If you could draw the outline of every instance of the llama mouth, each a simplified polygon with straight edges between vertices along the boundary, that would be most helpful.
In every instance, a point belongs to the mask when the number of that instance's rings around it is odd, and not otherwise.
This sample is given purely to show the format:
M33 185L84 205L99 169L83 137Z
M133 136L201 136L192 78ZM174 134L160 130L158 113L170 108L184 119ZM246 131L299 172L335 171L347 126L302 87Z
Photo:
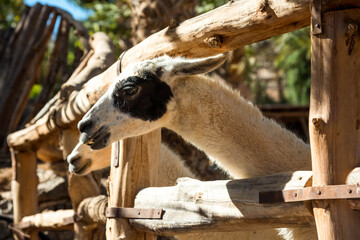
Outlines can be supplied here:
M89 146L90 146L91 149L96 150L101 149L107 146L111 134L110 133L108 129L109 128L102 127L99 129L91 136L85 133L82 133L80 139L81 137L82 142Z
M88 159L83 165L79 166L78 166L74 164L69 164L69 172L72 172L78 175L86 174L87 173L86 169L87 170L91 164L91 161ZM82 158L80 157L77 158L73 160L75 162L80 160Z

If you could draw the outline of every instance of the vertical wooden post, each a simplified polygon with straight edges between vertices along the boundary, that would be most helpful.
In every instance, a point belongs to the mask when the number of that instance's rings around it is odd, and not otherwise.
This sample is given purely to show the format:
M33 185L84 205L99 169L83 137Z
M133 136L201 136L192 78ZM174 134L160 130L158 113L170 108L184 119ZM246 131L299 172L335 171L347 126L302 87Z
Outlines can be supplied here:
M36 171L37 165L35 153L31 151L21 152L17 152L13 149L11 149L13 176L12 184L11 188L13 196L14 218L14 224L19 223L23 217L30 215L36 214L38 209L37 192L38 179ZM36 230L32 230L29 234L32 240L38 239L38 233ZM14 239L18 239L16 235Z
M360 126L360 36L358 27L360 23L360 9L351 9L347 10L331 11L322 14L321 27L323 33L311 35L312 56L311 54L312 74L310 112L310 119L309 124L313 174L313 186L318 186L338 184L345 184L346 177L351 170L360 164L359 152ZM360 239L360 212L353 211L346 200L322 200L313 202L313 208L319 240L343 240ZM316 27L316 23L311 25Z
M68 173L68 190L74 212L76 212L79 205L85 198L97 196L101 194L100 185L101 177L100 173L92 172L84 176L76 175L72 173ZM104 235L104 228L99 224L94 224L91 226L86 226L81 222L75 221L74 226L74 230L75 234L74 239L77 240L102 240ZM62 130L61 133L60 143L62 146L63 158L65 159L72 151L74 147L78 143L78 138L76 126L72 126L68 128L70 129Z
M72 204L73 209L76 213L80 204L85 198L97 196L101 194L100 189L100 176L96 173L90 173L84 176L81 176L70 173L68 176L68 188L69 194ZM74 226L74 230L75 234L74 239L77 240L102 240L104 235L104 227L100 224L85 225L81 222L75 221Z
M148 134L133 138L126 139L122 141L114 143L112 149L112 156L111 171L109 181L109 207L134 207L134 202L135 196L140 189L151 186L155 186L157 180L161 139L161 133L159 129ZM126 219L107 219L106 233L107 239L147 240L156 239L155 235L150 233L138 232L134 230Z

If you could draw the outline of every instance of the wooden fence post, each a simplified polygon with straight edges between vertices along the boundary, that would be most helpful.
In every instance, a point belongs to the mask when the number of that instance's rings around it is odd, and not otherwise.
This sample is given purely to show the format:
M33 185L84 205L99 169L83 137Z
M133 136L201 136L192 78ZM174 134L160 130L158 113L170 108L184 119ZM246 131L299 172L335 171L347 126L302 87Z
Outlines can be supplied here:
M86 198L93 197L97 196L101 194L100 183L101 177L99 173L95 172L92 172L84 176L80 175L76 175L73 173L68 173L68 190L74 212L76 212L81 202ZM102 240L104 235L104 229L101 225L96 223L89 225L85 225L80 221L75 221L74 224L75 240ZM75 126L71 126L67 129L62 129L60 136L60 143L63 149L63 158L65 159L71 152L76 144L78 140L77 135L73 133L76 132Z
M13 176L12 184L11 188L13 197L14 217L14 224L19 223L23 217L30 215L36 214L38 209L37 195L37 191L38 179L36 171L37 165L35 153L31 151L21 152L17 152L13 149L11 149ZM32 240L38 239L37 232L36 230L32 230L29 234ZM14 239L18 239L16 235Z
M112 155L111 170L109 180L109 207L134 207L134 201L136 193L143 188L156 185L160 152L161 136L161 132L160 129L144 135L133 138L126 139L119 142L113 143L112 150ZM113 239L140 240L155 240L156 236L152 233L138 232L132 228L127 219L107 219L106 230L106 235L108 240Z
M310 115L310 137L313 173L313 186L319 186L341 184L345 184L346 178L350 171L360 164L359 152L360 110L360 84L359 80L360 72L360 36L358 27L360 23L360 8L339 10L320 13L321 18L320 22L313 22L311 41L312 52L311 59L311 75L312 79L311 86ZM360 239L360 212L351 210L347 200L320 200L313 202L313 209L316 222L318 236L320 240ZM315 28L321 29L322 33L316 34ZM327 4L323 4L322 8L328 8ZM312 21L320 20L313 17Z

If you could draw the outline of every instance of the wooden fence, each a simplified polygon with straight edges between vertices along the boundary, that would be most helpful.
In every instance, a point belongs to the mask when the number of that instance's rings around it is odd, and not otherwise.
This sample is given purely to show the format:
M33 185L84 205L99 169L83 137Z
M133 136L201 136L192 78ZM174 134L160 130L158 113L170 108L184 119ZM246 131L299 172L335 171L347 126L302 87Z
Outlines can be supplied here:
M171 219L175 221L182 214L166 205L166 201L156 205L166 211L163 220L132 220L131 224L125 219L107 219L107 239L116 239L119 235L123 239L155 239L154 233L167 235L175 233L196 231L252 229L262 227L289 227L299 223L303 226L311 224L313 217L306 209L313 211L318 233L319 239L358 239L360 235L360 213L352 210L349 206L358 206L356 201L349 202L346 198L358 198L357 193L359 157L358 156L360 116L358 75L359 77L360 51L359 45L360 3L354 0L340 1L301 1L258 1L230 1L225 5L207 13L178 24L173 24L143 41L129 50L106 71L90 80L67 104L60 106L57 112L59 117L60 128L71 125L95 103L118 73L119 65L123 68L133 62L166 54L174 56L181 55L188 57L203 57L233 50L242 46L301 28L311 24L312 60L312 76L310 118L309 124L313 167L313 180L309 181L311 172L283 174L284 178L277 176L269 176L258 179L247 179L232 183L235 189L233 193L240 199L243 184L250 184L255 187L252 193L254 214L259 213L256 217L264 221L254 222L240 216L232 215L232 226L227 220L226 212L233 207L241 207L241 200L223 208L224 210L212 214L217 219L205 219L202 224L184 228L188 223L181 222L176 226L168 227L167 220ZM160 141L159 130L146 135L124 140L113 144L111 175L109 181L109 207L152 207L158 196L169 196L168 200L173 200L169 193L177 192L176 196L181 197L182 184L188 187L198 184L203 188L216 186L217 191L224 193L227 182L201 183L200 182L182 183L176 187L158 189L150 188L137 192L142 188L151 187L156 181ZM13 150L14 171L18 172L25 166L29 166L30 176L36 167L34 154L26 148L31 145L33 150L38 148L40 143L55 131L39 121L27 129L15 133L9 136L9 144ZM302 201L291 203L281 201L275 205L259 203L254 196L265 189L272 192L282 190L278 187L268 187L259 183L279 179L278 186L293 185L297 192L288 189L280 194L280 200L293 199L301 194ZM15 205L20 209L25 209L18 219L36 211L36 199ZM16 177L18 186L29 185L35 192L36 182L28 178ZM78 113L68 115L66 119L61 118L61 111L65 112L73 105L79 109ZM140 167L132 170L129 165L135 165ZM285 213L277 215L281 209L286 209ZM288 180L290 175L299 178Z

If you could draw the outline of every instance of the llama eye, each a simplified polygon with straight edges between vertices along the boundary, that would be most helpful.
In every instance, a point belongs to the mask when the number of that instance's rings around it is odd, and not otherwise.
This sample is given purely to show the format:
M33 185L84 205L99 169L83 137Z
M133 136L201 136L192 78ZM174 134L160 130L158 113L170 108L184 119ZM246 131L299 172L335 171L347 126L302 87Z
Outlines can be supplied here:
M137 93L138 89L138 87L136 86L127 86L122 89L124 95L129 96L131 96Z

